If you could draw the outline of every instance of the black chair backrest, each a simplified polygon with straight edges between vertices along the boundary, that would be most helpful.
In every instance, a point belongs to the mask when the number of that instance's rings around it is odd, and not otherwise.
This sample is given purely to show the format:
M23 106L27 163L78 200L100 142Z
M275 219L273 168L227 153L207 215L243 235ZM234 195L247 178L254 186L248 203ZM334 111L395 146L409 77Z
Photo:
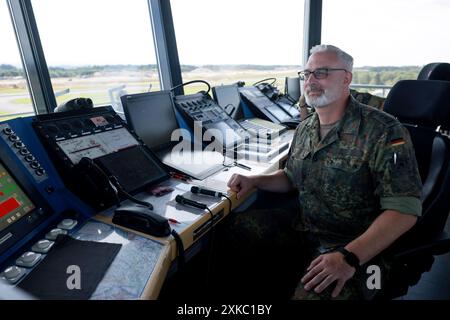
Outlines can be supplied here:
M450 81L450 64L448 63L432 63L425 65L421 70L417 79L420 80L439 80Z
M423 208L423 214L409 234L418 234L435 235L442 231L450 210L450 176L449 172L450 158L450 139L436 130L439 126L443 128L450 128L450 82L433 80L404 80L399 82L391 89L384 106L384 111L396 116L405 126L409 131L414 147L423 186L421 199Z
M445 129L450 127L450 81L428 80L403 80L396 83L389 93L384 105L384 111L396 116L402 123L407 123L432 128L434 129L440 126Z

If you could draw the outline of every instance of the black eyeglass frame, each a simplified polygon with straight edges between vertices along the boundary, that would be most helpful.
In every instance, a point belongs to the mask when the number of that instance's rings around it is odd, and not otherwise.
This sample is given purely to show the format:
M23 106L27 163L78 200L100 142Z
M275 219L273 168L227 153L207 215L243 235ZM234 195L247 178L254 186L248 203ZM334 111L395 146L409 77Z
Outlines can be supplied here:
M312 73L317 80L324 79L328 77L330 71L340 71L351 72L346 69L342 68L319 68L313 71L307 70L305 70L299 71L298 74L301 80L307 80Z

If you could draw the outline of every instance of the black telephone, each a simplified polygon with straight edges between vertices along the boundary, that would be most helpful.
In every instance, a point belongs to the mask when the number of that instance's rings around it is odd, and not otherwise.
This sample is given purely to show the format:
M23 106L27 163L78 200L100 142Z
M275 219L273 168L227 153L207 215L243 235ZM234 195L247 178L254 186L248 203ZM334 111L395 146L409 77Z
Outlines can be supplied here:
M243 99L243 100L253 113L258 117L269 120L275 123L280 123L289 122L299 118L300 114L298 110L294 105L295 103L284 96L274 85L276 78L268 78L255 83L253 86L242 87L238 89ZM265 82L272 79L272 83Z
M113 188L108 176L103 170L99 169L98 165L94 163L92 159L85 157L80 160L77 166L77 170L81 181L83 181L83 188L87 194L79 196L85 199L90 197L89 194L97 196L99 207L105 207L111 204L116 203L116 204L120 203L117 193Z
M109 176L100 166L96 161L86 157L83 157L78 164L80 168L80 173L84 175L87 183L90 183L89 189L96 192L100 198L109 199L116 202L117 206L114 213L112 221L113 223L154 236L161 237L170 235L171 229L168 220L152 211L153 207L150 203L135 198L126 192L115 176ZM134 204L122 205L120 195L135 203Z
M161 237L165 237L171 235L171 229L167 219L153 212L149 207L137 204L138 205L122 205L116 208L112 221L113 223L154 236Z
M272 101L276 101L280 95L280 92L274 85L276 78L269 78L257 82L253 85L255 86L265 95ZM273 81L270 83L264 81L271 80Z

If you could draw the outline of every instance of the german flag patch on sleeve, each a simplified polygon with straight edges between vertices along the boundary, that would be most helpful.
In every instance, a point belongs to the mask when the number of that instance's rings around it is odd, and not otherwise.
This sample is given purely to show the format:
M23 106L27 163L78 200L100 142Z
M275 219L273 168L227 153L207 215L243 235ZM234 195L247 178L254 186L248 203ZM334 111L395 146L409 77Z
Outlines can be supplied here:
M398 146L402 145L406 143L406 140L403 138L396 138L398 139L394 139L389 142L389 145L392 146Z

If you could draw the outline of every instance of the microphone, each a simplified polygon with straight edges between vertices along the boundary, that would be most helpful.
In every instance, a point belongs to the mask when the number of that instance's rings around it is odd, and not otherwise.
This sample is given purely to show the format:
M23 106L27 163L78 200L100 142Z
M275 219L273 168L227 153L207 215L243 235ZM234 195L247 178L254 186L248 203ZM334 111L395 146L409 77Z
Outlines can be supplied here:
M205 209L209 208L205 204L192 200L186 198L181 195L177 195L175 199L176 202L186 206L190 206L205 210Z
M198 193L205 195L216 197L223 197L223 193L214 191L213 190L203 189L196 186L192 186L191 188L191 192L195 194L200 194Z

